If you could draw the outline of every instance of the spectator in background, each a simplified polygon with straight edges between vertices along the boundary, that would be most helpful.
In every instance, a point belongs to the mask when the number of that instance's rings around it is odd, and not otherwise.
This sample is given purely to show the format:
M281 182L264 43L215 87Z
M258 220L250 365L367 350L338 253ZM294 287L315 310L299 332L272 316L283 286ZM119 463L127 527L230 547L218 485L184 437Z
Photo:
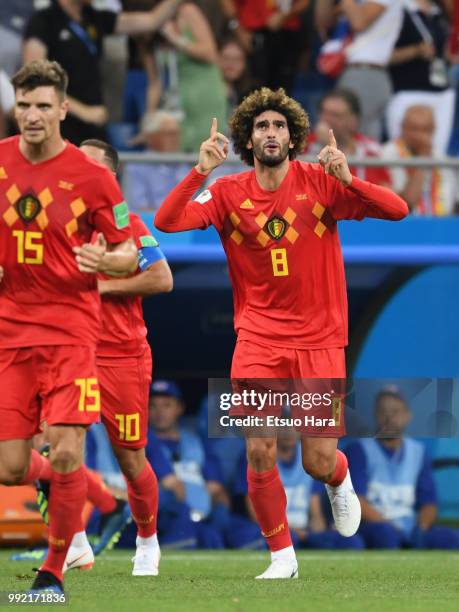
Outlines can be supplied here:
M182 113L183 118L180 149L185 152L198 152L201 142L207 137L209 122L213 117L217 118L220 127L224 132L227 114L225 85L218 64L218 52L215 39L205 16L197 6L190 2L185 2L178 10L174 19L169 20L161 29L162 38L167 42L167 47L157 47L155 54L145 58L145 65L149 81L149 90L147 96L148 109L153 110L158 106Z
M89 0L51 0L50 7L33 14L25 30L23 56L24 63L37 59L47 58L58 61L69 74L69 112L62 128L63 136L76 144L86 139L106 139L104 127L107 120L107 112L103 103L99 61L103 36L114 33L143 33L153 31L162 25L176 9L182 0L162 0L152 11L132 13L94 10Z
M140 122L146 111L146 95L148 84L147 76L144 66L144 55L150 51L153 43L154 33L148 33L140 35L128 37L127 48L127 70L124 84L123 99L123 122L132 124L138 128ZM150 10L158 3L158 0L122 0L123 11L132 12L140 12Z
M424 444L403 435L411 417L410 411L404 399L396 389L389 389L380 391L376 398L375 412L377 439L367 438L352 444L346 450L355 490L359 496L362 508L362 522L359 531L369 548L396 549L402 547L429 549L459 549L459 531L449 528L435 525L437 514L437 500L430 459L426 454Z
M220 467L216 458L207 454L197 434L180 425L180 417L184 414L185 407L180 389L171 381L157 380L151 385L150 400L150 425L168 459L172 463L176 477L183 485L185 493L184 500L188 510L179 514L185 532L190 530L190 520L197 528L198 545L208 548L223 548L223 539L222 532L229 518L229 502L227 494L222 484L222 476Z
M322 549L360 549L364 547L361 537L357 535L347 538L339 534L336 530L328 528L321 506L321 494L325 492L323 484L315 480L304 471L302 463L301 450L296 437L279 437L277 441L278 467L287 498L287 517L294 547ZM260 531L251 502L248 496L247 479L247 460L244 452L240 458L238 474L233 488L234 496L244 503L239 505L239 510L244 513L245 517L240 514L233 517L231 528L227 533L228 546L235 548L261 548Z
M305 153L312 155L318 155L320 151L328 142L329 128L333 129L336 140L338 144L338 148L344 152L346 156L363 159L368 158L381 158L381 146L375 141L359 132L360 112L360 106L358 98L352 91L344 89L336 89L324 94L318 105L318 122L309 138ZM387 187L391 187L391 178L387 169L383 167L350 167L351 173L360 178Z
M227 104L228 118L235 108L242 100L253 88L253 82L248 68L247 59L247 53L241 42L235 36L227 39L221 44L219 62L222 75L226 85L227 97Z
M390 60L390 73L395 94L388 105L386 116L387 132L390 139L397 138L400 134L400 127L403 114L408 107L416 105L430 105L434 111L436 120L433 151L441 156L446 153L450 137L453 120L455 95L454 90L450 87L448 71L444 53L448 37L448 24L446 16L433 0L406 0L402 27Z
M127 163L124 169L123 176L123 190L131 209L135 211L156 211L166 196L175 186L190 171L190 165L182 163L156 163L152 165L143 163ZM135 142L145 142L147 151L162 153L176 153L179 149L181 125L175 114L166 110L157 110L146 114L142 120L140 137Z
M445 168L413 168L391 167L392 188L406 201L412 213L420 215L437 215L453 214L457 200L457 180L453 170ZM433 153L433 141L435 129L435 123L434 112L430 106L416 105L408 108L403 117L400 137L387 143L383 147L382 154L385 159L406 159L418 157L431 157Z
M309 6L311 0L220 0L221 7L228 21L228 27L239 39L249 54L250 69L257 86L266 86L272 89L283 87L291 94L300 54L302 48L301 15Z
M338 87L352 90L359 98L362 112L361 131L366 135L380 141L382 136L384 112L392 92L391 82L387 68L401 25L403 0L350 0L321 0L317 3L316 20L319 31L329 30L342 15L347 19L353 40L346 50L347 64L338 81Z
M22 58L22 40L23 32L27 22L35 9L47 7L50 0L3 0L0 4L0 68L4 70L9 77L13 76L20 67Z
M8 132L8 119L14 107L15 101L14 89L6 73L0 69L0 138L6 137Z

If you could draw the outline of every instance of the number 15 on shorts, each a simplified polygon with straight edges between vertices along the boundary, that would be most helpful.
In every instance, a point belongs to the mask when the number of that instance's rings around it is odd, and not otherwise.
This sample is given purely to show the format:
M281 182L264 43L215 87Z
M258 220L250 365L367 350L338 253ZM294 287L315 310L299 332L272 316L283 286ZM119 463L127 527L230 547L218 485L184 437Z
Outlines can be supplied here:
M100 395L99 386L97 378L79 378L74 381L75 385L79 387L80 391L80 395L78 407L78 411L100 412Z

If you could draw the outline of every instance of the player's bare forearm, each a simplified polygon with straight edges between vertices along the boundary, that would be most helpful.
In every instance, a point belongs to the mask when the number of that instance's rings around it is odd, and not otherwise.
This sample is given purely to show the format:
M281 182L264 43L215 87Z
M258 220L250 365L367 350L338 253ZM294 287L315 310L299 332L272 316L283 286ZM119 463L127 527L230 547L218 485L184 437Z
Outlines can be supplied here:
M121 34L139 34L151 32L158 30L168 20L173 17L178 7L184 0L161 0L151 11L127 12L123 12L119 13L116 24L116 33Z
M173 288L173 279L171 270L167 262L163 259L154 263L146 270L137 275L126 278L100 279L98 281L99 294L103 295L132 296L146 297L155 294L171 292Z
M98 266L97 271L109 275L117 275L120 273L133 273L137 268L138 261L137 259L138 253L135 245L133 239L129 239L116 245L108 245L107 249Z
M2 282L4 275L4 270L2 266L0 266L0 283Z
M356 33L365 31L375 20L379 18L386 9L384 6L376 2L369 1L362 5L355 0L341 0L339 7L348 20L353 31Z
M429 504L422 506L418 514L417 521L418 525L421 530L426 530L432 527L436 520L437 516L437 506L434 504Z
M373 522L387 522L381 513L368 502L364 496L359 496L361 506L362 516L362 521Z

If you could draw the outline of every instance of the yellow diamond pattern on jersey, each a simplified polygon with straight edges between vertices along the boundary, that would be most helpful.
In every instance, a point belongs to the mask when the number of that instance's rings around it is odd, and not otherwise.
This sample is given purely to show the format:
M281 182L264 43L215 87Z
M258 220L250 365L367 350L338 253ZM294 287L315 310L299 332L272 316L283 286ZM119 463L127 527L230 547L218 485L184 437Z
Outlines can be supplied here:
M230 237L238 246L242 243L243 239L243 235L237 230L235 230L231 233Z
M87 209L86 205L83 198L79 197L70 203L70 207L74 216L74 218L65 225L68 238L78 231L78 219Z
M264 247L269 242L270 238L262 229L257 235L256 238L259 243Z
M314 232L317 236L321 238L326 230L327 229L325 225L320 221L319 221L316 226L314 230Z
M327 228L320 220L322 217L326 209L323 205L316 201L312 210L313 215L316 216L319 220L314 229L314 233L321 239Z
M299 234L293 227L289 227L289 228L285 234L285 238L292 244L296 241L299 235Z
M255 221L259 227L264 227L267 221L268 221L268 217L262 212L260 212L255 219Z
M8 225L8 226L12 226L16 221L19 217L16 211L13 206L16 201L20 198L21 194L16 184L13 184L6 193L6 196L11 205L5 212L3 215L3 218Z
M3 218L7 224L7 225L11 227L17 220L19 217L15 210L11 205L5 212L3 215Z
M48 205L52 203L53 197L49 189L45 188L38 194L38 198L42 207L42 209L36 218L36 221L39 226L41 230L45 230L49 222L47 215L45 210Z
M290 207L288 207L283 216L289 225L292 225L297 215L296 214Z

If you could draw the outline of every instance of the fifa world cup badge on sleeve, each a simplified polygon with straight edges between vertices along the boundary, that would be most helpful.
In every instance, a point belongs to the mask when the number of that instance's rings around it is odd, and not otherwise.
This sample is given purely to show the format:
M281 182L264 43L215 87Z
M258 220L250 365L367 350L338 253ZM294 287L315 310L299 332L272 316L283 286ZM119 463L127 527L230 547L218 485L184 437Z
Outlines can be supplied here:
M129 226L129 212L127 202L123 201L113 207L114 218L117 229L121 230Z

